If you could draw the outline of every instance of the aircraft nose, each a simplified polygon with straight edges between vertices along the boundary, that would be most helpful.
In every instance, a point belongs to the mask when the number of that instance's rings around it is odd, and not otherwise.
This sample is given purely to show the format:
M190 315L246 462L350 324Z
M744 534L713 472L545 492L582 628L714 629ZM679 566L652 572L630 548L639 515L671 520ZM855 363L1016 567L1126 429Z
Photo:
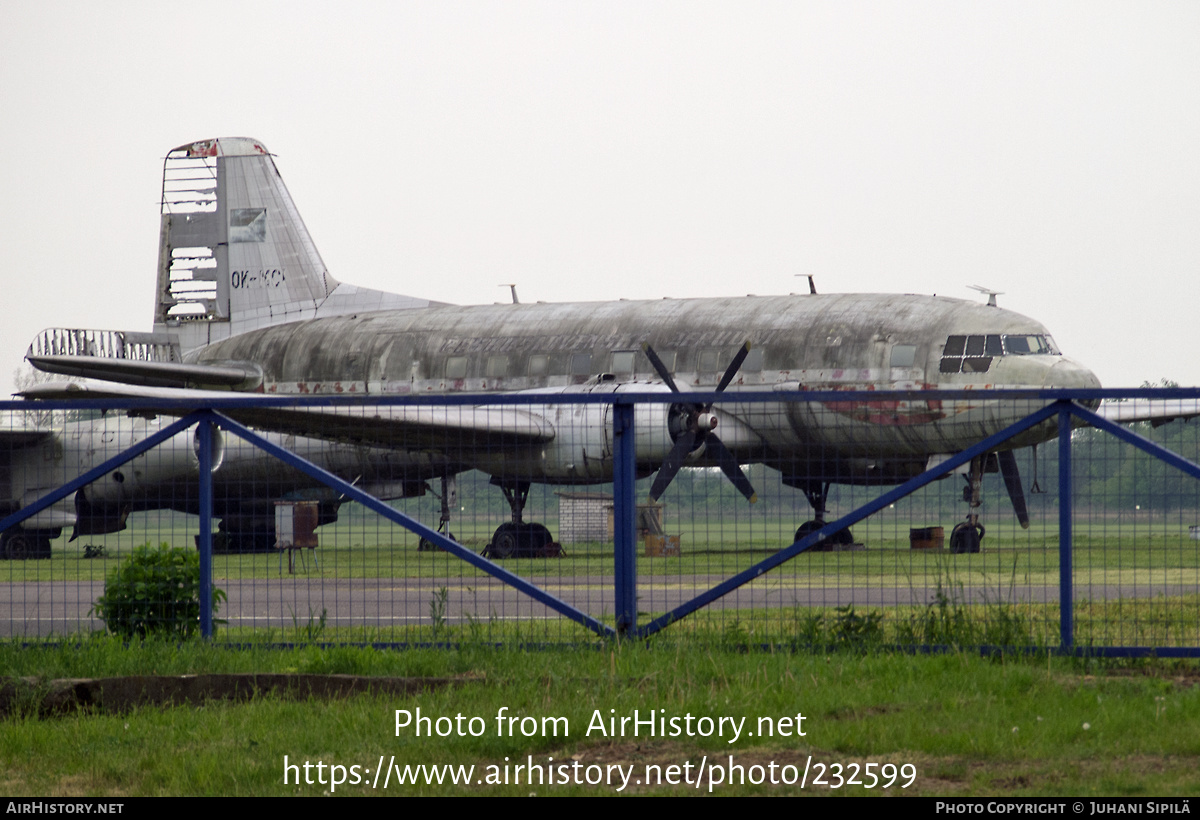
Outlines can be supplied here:
M1046 372L1043 386L1047 388L1078 389L1099 389L1101 385L1100 381L1091 370L1079 363L1067 357L1063 357L1050 368Z

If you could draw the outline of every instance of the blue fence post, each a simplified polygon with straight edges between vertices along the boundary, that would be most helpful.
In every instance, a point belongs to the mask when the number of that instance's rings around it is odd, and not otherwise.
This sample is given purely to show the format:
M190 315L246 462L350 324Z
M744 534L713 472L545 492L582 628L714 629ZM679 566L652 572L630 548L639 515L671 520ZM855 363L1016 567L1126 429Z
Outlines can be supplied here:
M1073 512L1071 446L1071 416L1068 400L1060 400L1058 417L1059 475L1059 500L1060 632L1061 649L1064 653L1073 650L1073 610L1072 529Z
M209 639L213 637L213 624L212 537L211 526L213 510L212 477L212 451L213 429L211 421L204 419L197 424L197 439L199 447L199 505L200 527L198 546L200 558L200 627L202 637Z
M623 636L634 633L637 627L636 575L636 516L635 483L636 475L634 429L634 404L617 402L613 407L614 453L614 580L616 627L618 634Z

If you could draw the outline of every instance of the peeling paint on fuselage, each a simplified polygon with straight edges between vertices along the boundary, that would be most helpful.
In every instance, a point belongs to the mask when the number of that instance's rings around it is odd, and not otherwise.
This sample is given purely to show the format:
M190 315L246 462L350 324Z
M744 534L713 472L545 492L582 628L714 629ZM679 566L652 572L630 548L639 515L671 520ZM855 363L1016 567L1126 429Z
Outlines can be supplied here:
M263 391L279 393L346 393L387 394L571 389L604 372L623 384L657 385L661 382L639 349L647 342L672 366L678 382L688 388L713 389L738 347L747 339L758 352L743 366L729 389L848 390L1027 387L1099 387L1092 372L1059 354L998 356L983 373L939 373L939 362L949 335L1008 334L1048 335L1042 324L1014 312L962 300L917 295L825 294L786 296L558 304L521 304L384 311L283 324L244 333L192 352L185 360L199 363L254 362L263 369ZM722 423L722 441L746 460L841 459L840 474L856 458L882 482L907 476L936 454L956 452L1033 410L1000 401L965 402L720 404L718 410L742 427ZM1044 425L1013 442L1019 446L1053 437L1054 425ZM892 368L894 347L912 346L911 364Z

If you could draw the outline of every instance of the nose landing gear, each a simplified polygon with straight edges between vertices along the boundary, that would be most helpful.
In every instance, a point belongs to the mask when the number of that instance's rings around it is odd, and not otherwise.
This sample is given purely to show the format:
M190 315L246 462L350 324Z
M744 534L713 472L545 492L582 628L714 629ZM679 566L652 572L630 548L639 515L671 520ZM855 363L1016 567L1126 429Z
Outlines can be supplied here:
M795 533L795 542L825 526L826 501L831 482L801 480L794 483L785 478L785 483L799 488L805 495L814 511L814 518L800 526ZM847 548L854 544L854 538L849 528L845 528L826 537L810 547L810 551L834 551Z
M969 504L969 511L966 520L956 525L951 532L950 541L950 552L957 554L971 554L980 552L982 540L986 533L985 527L980 523L978 509L981 505L981 490L985 461L983 457L976 457L970 463L969 474L966 478L967 484L963 491L963 499Z

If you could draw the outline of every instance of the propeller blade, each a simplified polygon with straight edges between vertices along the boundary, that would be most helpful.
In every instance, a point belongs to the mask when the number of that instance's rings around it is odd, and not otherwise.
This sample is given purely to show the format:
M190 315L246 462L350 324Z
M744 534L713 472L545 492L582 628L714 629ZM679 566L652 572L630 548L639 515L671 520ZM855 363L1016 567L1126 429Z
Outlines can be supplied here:
M686 431L676 440L673 447L658 470L649 493L649 500L656 503L682 466L688 454L698 446L697 435L690 431Z
M1023 529L1028 529L1030 525L1026 503L1017 464L1014 453L1010 450L996 453L997 458L1007 491L1019 523Z
M665 365L648 342L641 345L646 356L656 371L671 391L676 393L680 392Z
M747 499L751 504L756 503L757 497L754 489L736 459L715 434L709 433L705 439L706 452L715 458L724 473L734 485Z
M717 387L715 392L722 392L732 380L743 363L751 348L751 344L748 339L739 350L724 373Z

